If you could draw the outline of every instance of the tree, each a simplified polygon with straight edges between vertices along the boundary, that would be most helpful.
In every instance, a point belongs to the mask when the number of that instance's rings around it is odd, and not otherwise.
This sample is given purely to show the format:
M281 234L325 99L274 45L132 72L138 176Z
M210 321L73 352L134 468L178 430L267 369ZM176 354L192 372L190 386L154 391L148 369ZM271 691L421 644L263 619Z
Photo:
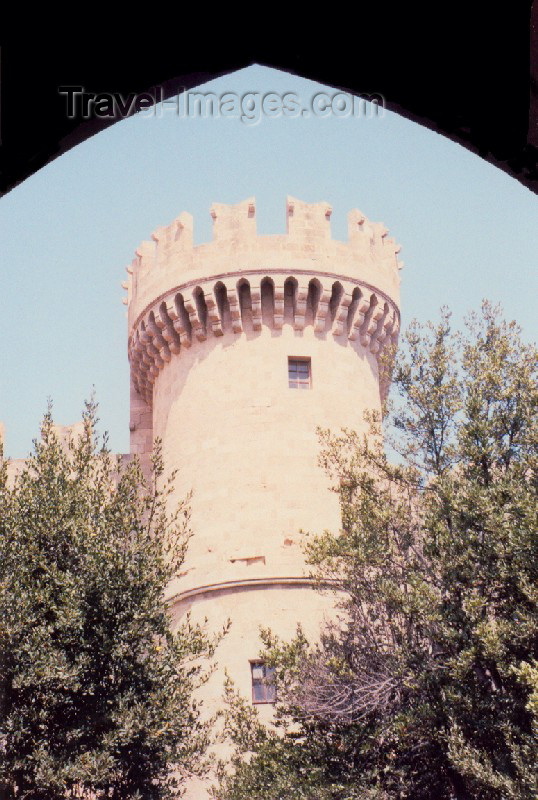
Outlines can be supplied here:
M321 589L332 584L339 599L340 615L313 646L300 634L288 645L267 632L265 659L276 667L280 702L274 731L259 729L240 709L237 698L230 703L227 722L237 745L234 773L223 777L221 795L226 800L294 798L453 800L529 800L538 796L538 448L537 348L523 344L517 324L503 322L498 311L485 302L481 315L471 316L463 334L452 334L448 312L437 325L411 325L395 368L394 384L400 395L382 422L393 454L389 460L381 442L381 422L371 415L372 431L367 440L348 430L337 436L323 430L321 462L333 478L342 508L342 531L312 537L307 554Z
M208 741L208 723L202 723L192 690L205 678L203 660L212 654L215 642L186 619L174 633L163 598L165 588L182 563L189 536L189 508L184 501L171 516L166 512L171 483L164 480L159 447L155 448L150 481L146 481L136 459L124 466L95 438L95 405L89 402L84 414L84 434L64 447L56 436L49 408L43 422L40 441L14 482L8 479L7 462L2 465L0 476L0 780L3 799L62 800L66 798L173 798L187 775L200 768L199 761Z

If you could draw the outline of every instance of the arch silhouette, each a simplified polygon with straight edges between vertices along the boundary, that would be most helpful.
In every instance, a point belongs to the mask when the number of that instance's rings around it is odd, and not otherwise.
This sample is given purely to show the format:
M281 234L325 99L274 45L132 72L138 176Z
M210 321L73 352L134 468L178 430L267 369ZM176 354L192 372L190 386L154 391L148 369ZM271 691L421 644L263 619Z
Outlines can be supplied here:
M489 161L537 193L538 187L538 4L529 1L495 16L492 9L485 16L453 3L450 17L425 34L407 10L401 20L382 5L368 12L373 19L362 19L359 31L354 25L338 26L338 57L330 57L299 36L277 51L261 43L231 47L228 43L186 56L183 43L167 48L160 43L144 43L143 58L139 58L131 42L100 44L97 59L94 45L64 43L53 48L48 40L2 47L0 54L1 80L0 156L1 162L0 192L5 193L50 161L123 117L82 119L66 115L66 95L58 92L59 87L78 85L89 91L119 93L126 104L128 97L158 90L161 99L254 64L262 64L354 94L379 93L388 109L440 133ZM424 84L424 75L429 74L431 83ZM199 71L203 63L208 64L207 71Z

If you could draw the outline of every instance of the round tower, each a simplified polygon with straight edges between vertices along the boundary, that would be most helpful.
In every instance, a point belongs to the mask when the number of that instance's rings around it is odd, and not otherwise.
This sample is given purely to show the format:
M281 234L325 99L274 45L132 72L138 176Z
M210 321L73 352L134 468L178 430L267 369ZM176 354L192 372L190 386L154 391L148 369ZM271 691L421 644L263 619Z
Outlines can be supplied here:
M399 249L382 224L369 222L359 210L350 211L348 242L334 241L330 232L331 207L326 203L309 204L287 197L287 234L257 236L254 197L234 206L213 204L213 242L193 247L191 216L183 212L170 226L156 230L151 241L142 243L128 272L129 357L131 365L131 453L149 454L155 436L162 439L166 470L178 469L177 494L182 498L192 489L192 537L182 575L170 586L169 598L178 617L190 609L195 619L207 617L216 629L229 618L233 625L218 650L219 669L204 690L210 709L221 702L224 667L245 696L268 701L255 663L260 651L259 627L269 627L284 637L292 635L298 621L314 636L329 600L314 592L305 574L300 531L339 530L339 503L318 463L319 445L315 428L365 430L364 409L380 409L389 379L379 360L384 349L397 340L399 325Z

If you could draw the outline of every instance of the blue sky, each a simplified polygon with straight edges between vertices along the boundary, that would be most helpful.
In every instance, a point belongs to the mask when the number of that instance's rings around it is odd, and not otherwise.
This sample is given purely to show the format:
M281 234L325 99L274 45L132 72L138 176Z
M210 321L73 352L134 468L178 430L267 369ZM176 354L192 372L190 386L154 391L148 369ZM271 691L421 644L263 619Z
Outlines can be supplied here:
M55 421L66 425L80 418L84 401L94 386L100 406L101 428L110 432L110 445L115 452L128 452L129 372L126 351L127 332L121 285L136 247L157 227L169 223L184 209L194 215L196 244L211 239L210 205L214 202L235 203L255 194L259 233L282 233L285 229L285 198L288 193L308 202L329 201L333 206L332 229L334 238L346 238L346 213L357 206L373 221L383 221L402 247L402 321L434 319L443 303L452 309L456 325L485 298L502 303L506 316L520 322L529 341L538 338L536 317L538 232L536 196L500 171L445 138L387 111L382 117L263 117L254 125L237 118L179 118L171 105L159 117L145 112L118 123L48 165L0 200L1 278L0 356L2 367L0 418L6 425L6 455L23 458L30 450L49 396L53 399ZM228 92L295 93L305 105L323 86L266 68L252 67L205 85L203 91Z

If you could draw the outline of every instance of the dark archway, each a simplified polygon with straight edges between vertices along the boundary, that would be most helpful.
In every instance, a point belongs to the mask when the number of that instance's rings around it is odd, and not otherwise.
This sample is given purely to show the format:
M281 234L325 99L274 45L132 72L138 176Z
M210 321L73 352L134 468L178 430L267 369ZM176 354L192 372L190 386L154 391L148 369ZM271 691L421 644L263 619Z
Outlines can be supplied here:
M153 42L106 43L96 45L31 43L2 47L0 55L1 79L1 168L0 189L4 194L35 171L80 142L114 122L94 117L84 120L66 117L66 97L58 94L59 86L82 86L88 91L142 94L159 86L164 98L257 62L357 94L382 94L386 107L454 140L511 175L532 190L538 192L538 3L513 4L497 17L491 5L477 12L451 4L449 11L437 5L430 10L414 10L407 4L397 13L382 3L369 19L361 6L361 17L346 26L341 18L330 37L337 56L324 46L321 34L314 44L303 29L288 46L279 39L279 49L269 45L233 46L223 34L223 44L216 47L203 44L202 30L195 37L200 49L185 56L185 36L179 36L176 45L165 45L156 34Z

